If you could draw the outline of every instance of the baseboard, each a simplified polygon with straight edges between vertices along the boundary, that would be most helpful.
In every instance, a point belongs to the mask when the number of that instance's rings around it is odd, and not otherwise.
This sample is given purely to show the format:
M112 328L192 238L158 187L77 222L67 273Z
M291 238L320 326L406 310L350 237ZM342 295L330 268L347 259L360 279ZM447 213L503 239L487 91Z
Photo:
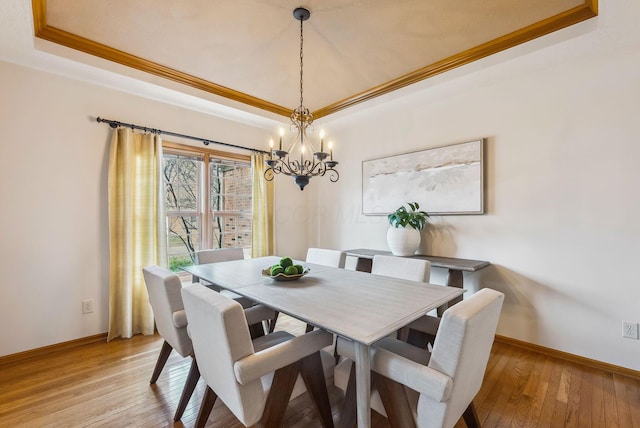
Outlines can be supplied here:
M69 341L34 349L0 357L0 366L31 358L38 357L55 352L59 352L80 346L107 340L107 332L81 338Z
M535 344L500 335L495 335L495 342L517 347L581 365L633 378L640 380L640 371L635 370L583 357ZM0 366L18 361L27 359L65 350L84 345L107 340L107 332L99 334L30 350L18 353L0 357Z
M561 351L539 345L500 335L495 335L495 342L501 343L521 348L546 355L563 360L582 365L588 367L621 375L633 378L640 380L640 371L638 371L615 365L587 358Z

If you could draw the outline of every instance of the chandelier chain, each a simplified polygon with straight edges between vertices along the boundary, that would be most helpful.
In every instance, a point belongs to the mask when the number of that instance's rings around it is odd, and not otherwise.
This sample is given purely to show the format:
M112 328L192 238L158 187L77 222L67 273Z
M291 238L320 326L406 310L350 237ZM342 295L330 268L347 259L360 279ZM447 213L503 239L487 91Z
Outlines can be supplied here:
M300 107L304 106L303 105L303 41L304 43L303 34L303 21L301 18L300 23Z

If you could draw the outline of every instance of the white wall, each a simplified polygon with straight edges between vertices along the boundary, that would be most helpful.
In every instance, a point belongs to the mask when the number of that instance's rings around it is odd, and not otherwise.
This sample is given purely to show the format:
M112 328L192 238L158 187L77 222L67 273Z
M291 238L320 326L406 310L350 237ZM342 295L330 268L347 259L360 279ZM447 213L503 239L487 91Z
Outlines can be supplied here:
M380 100L376 106L334 120L326 126L337 135L341 177L339 184L322 183L308 209L317 213L318 222L309 221L310 245L343 248L364 248L386 249L386 218L361 216L361 161L446 144L486 137L487 215L434 217L426 235L425 253L491 261L492 267L464 277L469 294L482 287L493 287L507 294L498 330L499 334L640 371L640 341L621 338L621 320L640 322L640 284L635 266L640 255L639 197L640 171L640 31L637 25L640 8L636 2L601 2L601 17L573 31L551 37L568 39L552 47L547 37L417 86L411 95ZM447 272L434 268L433 282L444 284Z
M0 270L2 277L0 288L0 356L105 332L108 327L108 273L107 164L110 127L94 121L95 115L246 146L261 147L267 143L270 130L261 129L144 99L112 90L0 61L0 199L2 203L0 214ZM306 238L306 226L293 223L278 229ZM80 312L82 299L95 299L95 313L84 315ZM292 244L290 239L278 239L282 252L292 252L305 242ZM280 190L278 200L287 193ZM284 198L287 208L292 203ZM181 141L190 145L197 142Z

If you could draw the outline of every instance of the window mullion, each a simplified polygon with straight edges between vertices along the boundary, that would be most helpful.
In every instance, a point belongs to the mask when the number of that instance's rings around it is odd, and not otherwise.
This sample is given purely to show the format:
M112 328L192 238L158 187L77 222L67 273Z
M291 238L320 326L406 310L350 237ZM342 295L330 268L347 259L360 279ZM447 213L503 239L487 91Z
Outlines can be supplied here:
M201 204L199 208L202 220L201 229L203 247L202 249L214 248L213 243L211 228L210 199L210 155L205 153L203 164L202 173L200 197Z

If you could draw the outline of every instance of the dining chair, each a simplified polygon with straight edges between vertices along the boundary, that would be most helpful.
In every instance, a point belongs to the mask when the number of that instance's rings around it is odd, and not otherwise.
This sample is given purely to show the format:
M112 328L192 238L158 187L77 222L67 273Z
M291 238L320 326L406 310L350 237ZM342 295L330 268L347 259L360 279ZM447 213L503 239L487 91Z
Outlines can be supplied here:
M346 253L342 251L336 250L316 248L308 248L308 249L305 261L308 263L312 263L327 266L339 268L345 268ZM271 333L275 327L279 313L276 311L276 317L270 325L269 332ZM306 329L307 334L315 328L312 324L307 324Z
M225 296L199 285L183 288L182 294L189 322L190 333L202 376L207 384L195 426L204 427L218 396L243 425L251 426L259 422L266 427L280 427L289 400L305 392L305 387L314 403L323 427L334 427L325 379L333 374L333 358L321 349L332 343L332 335L320 329L297 337L286 332L280 331L252 340L243 317L241 305Z
M182 283L177 275L166 269L156 266L150 266L143 269L143 274L158 333L163 337L164 341L149 384L155 384L169 356L174 348L182 357L192 357L191 366L174 417L175 422L180 420L197 383L200 377L200 373L193 351L192 341L187 331L188 322L184 308L181 292L182 288L192 285L191 283ZM245 322L255 337L264 336L264 332L256 334L261 326L263 321L273 319L274 311L262 305L256 305L244 310L245 314Z
M462 416L468 427L480 427L473 401L481 386L492 346L504 297L503 293L485 288L445 311L435 341L432 352L392 338L385 338L375 343L371 353L372 380L374 385L371 396L371 407L388 418L391 427L452 428ZM341 337L338 344L339 352L345 357L334 369L334 381L337 387L345 391L345 399L341 413L339 426L352 428L355 421L355 403L356 397L354 372L351 368L355 352L351 343Z
M223 248L221 249L214 249L200 250L195 252L195 264L205 264L239 260L244 260L244 252L242 248ZM208 287L234 300L241 304L243 308L248 308L254 306L256 302L240 295L229 290L222 289L218 286L207 281L202 280L193 274L193 282L199 282ZM252 325L252 337L264 334L265 331L269 333L274 329L278 314L275 311L273 319L265 320L265 326L258 327Z
M428 260L422 259L392 256L382 255L376 255L373 257L371 273L377 275L428 283L430 279L431 264ZM404 327L398 331L398 338L405 341L409 340L410 331L409 327ZM426 337L422 340L430 341L435 337L436 329L428 331L419 330Z
M195 252L195 264L205 264L222 262L227 261L240 260L244 260L244 252L242 248L226 248L222 249L214 249L200 250ZM194 275L192 281L195 282L199 282L208 287L218 292L222 293L228 297L238 301L245 309L254 305L255 305L255 302L228 290L224 290L217 286L201 279Z
M428 260L411 258L382 255L376 255L373 257L371 273L373 274L421 282L429 282L431 269L431 264Z
M340 250L336 250L317 248L308 248L305 262L326 266L340 268L345 268L346 253ZM311 332L315 327L307 323L306 332Z
M311 263L327 266L340 268L344 268L346 259L346 253L342 251L336 250L316 248L308 248L306 259L306 262Z
M192 342L187 333L187 321L181 295L182 284L179 277L169 270L156 266L143 267L143 275L154 317L157 330L164 341L149 384L155 384L169 356L174 349L183 357L192 357L191 365L174 417L176 421L180 419L198 381L200 376L195 358L193 358L193 349Z

